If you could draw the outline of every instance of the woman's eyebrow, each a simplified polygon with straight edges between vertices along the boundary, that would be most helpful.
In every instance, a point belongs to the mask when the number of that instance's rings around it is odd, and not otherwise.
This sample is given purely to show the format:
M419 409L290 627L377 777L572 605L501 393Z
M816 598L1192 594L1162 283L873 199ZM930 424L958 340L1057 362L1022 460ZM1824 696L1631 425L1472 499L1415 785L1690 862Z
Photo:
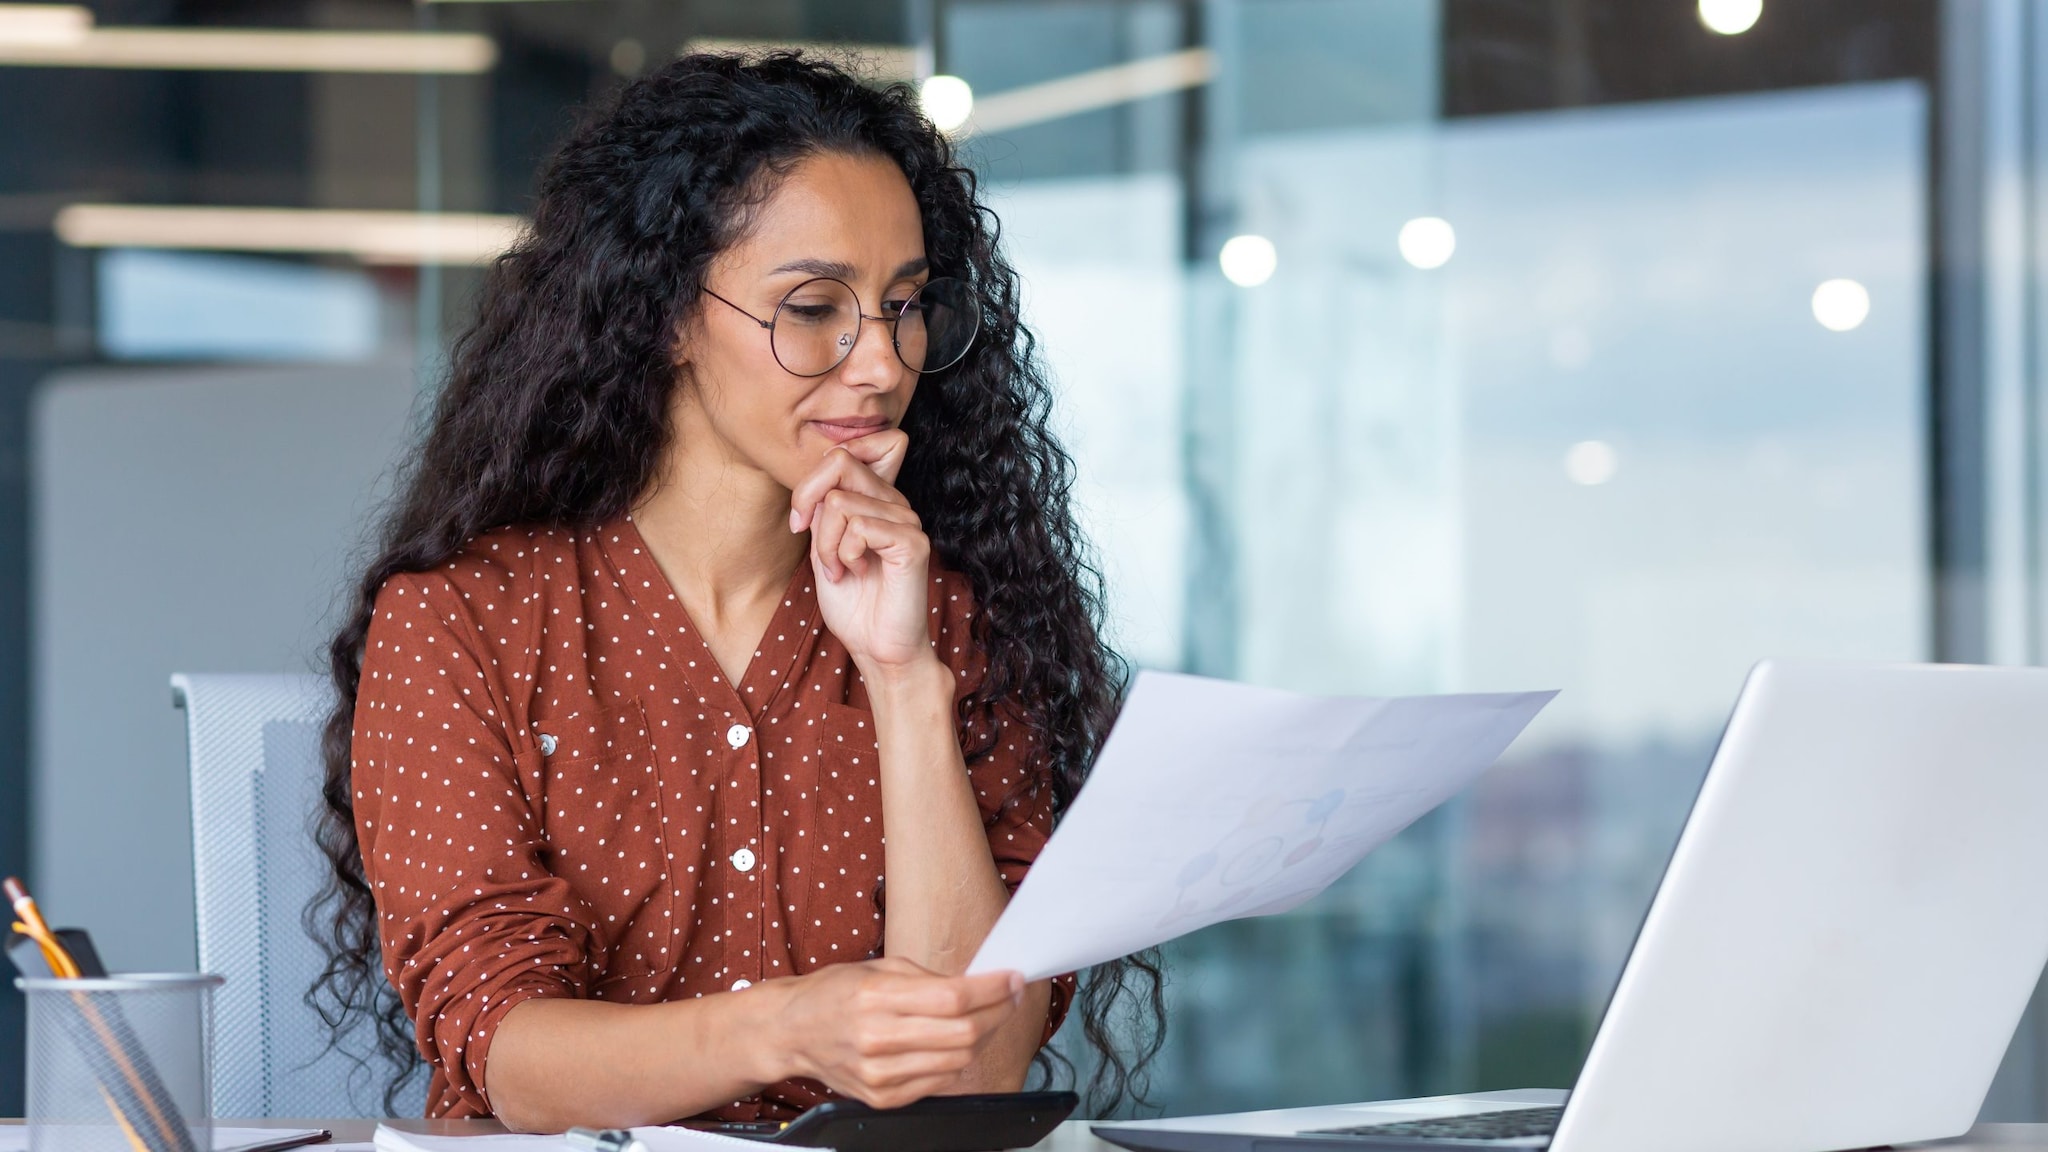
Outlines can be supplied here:
M789 261L771 270L770 275L797 272L849 281L856 277L857 271L853 266L842 261L825 260L807 257ZM928 270L930 265L927 257L918 257L904 263L898 267L892 278L898 279L919 274Z
M839 261L823 260L815 258L799 258L785 263L771 270L770 275L792 272L802 272L817 276L829 277L843 281L852 279L856 274L852 265Z

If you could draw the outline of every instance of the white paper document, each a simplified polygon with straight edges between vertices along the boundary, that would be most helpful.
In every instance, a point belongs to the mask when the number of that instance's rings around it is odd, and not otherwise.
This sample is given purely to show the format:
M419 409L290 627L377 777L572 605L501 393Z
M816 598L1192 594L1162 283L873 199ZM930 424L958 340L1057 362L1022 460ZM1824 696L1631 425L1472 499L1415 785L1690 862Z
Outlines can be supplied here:
M1315 697L1200 677L1141 671L1088 780L969 967L972 972L1015 970L1033 981L1107 962L1221 921L1287 911L1320 892L1376 847L1465 787L1493 763L1556 692L1387 698Z

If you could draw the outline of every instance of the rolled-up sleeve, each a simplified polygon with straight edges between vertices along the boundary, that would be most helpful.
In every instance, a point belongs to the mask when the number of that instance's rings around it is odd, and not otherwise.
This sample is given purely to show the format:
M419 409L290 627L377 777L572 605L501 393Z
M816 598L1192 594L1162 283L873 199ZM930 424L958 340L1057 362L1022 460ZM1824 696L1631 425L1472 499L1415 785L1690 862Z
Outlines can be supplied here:
M364 873L376 903L384 967L416 1029L420 1052L436 1074L429 1115L483 1115L492 1111L483 1092L491 1038L506 1012L528 998L586 996L593 976L591 911L546 865L544 830L537 810L539 755L511 732L505 689L493 674L498 666L455 590L436 574L396 576L381 589L367 638L353 730L352 781Z

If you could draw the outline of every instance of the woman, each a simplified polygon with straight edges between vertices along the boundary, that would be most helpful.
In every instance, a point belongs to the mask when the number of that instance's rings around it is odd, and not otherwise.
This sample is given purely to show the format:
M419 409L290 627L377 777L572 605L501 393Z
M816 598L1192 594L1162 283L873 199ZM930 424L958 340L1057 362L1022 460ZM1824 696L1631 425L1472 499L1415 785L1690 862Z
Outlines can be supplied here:
M334 864L329 968L321 988L345 1029L353 1012L374 1011L387 1052L415 1043L430 1072L429 1115L495 1115L517 1129L646 1123L689 1116L783 1120L836 1093L891 1107L929 1094L1015 1090L1067 1011L1075 984L961 973L1076 790L1117 706L1116 664L1095 630L1097 596L1067 508L1068 461L1046 430L1048 401L988 211L907 88L869 89L831 65L781 53L757 62L692 55L630 86L562 148L543 177L532 234L494 268L425 442L331 653L341 701L328 725L322 845ZM1128 1077L1107 1025L1129 967L1095 972L1079 1003L1098 1059L1097 1104L1114 1103Z

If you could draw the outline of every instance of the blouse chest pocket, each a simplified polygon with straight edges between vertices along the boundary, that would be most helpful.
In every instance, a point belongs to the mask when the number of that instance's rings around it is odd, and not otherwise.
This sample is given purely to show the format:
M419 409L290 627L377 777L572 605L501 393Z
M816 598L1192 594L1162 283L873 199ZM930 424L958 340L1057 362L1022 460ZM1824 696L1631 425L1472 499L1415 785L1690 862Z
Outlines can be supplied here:
M608 949L605 978L665 968L672 952L673 915L660 804L660 779L643 709L637 699L617 708L574 710L534 721L535 751L545 862L593 910L595 938Z
M815 726L816 734L808 765L812 773L806 838L809 842L796 903L798 960L808 970L827 963L864 959L881 954L884 841L880 763L872 713L846 705L825 704Z

